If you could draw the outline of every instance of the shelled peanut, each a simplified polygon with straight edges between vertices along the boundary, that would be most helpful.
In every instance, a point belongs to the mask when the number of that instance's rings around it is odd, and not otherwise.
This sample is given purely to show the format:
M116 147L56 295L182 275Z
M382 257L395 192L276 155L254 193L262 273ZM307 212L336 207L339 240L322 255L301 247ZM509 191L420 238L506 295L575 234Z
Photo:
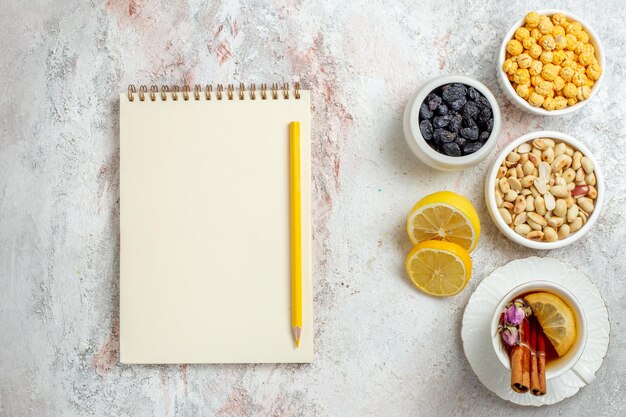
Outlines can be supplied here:
M568 144L549 138L538 138L520 145L507 155L498 170L495 188L495 198L499 213L506 224L517 233L531 240L553 242L567 237L581 229L595 208L595 204L598 194L593 161Z
M549 16L530 11L525 18L523 25L516 30L512 39L507 42L505 60L502 69L506 74L517 94L534 107L542 107L547 110L559 110L575 104L590 97L591 89L602 74L602 70L589 36L580 23L572 20L560 13Z

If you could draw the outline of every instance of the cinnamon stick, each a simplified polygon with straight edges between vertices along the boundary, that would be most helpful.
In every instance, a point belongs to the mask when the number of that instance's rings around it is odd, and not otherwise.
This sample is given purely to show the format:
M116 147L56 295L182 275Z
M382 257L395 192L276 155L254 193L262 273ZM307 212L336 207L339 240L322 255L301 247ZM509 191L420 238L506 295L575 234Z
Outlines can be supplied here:
M513 347L510 354L511 370L511 387L515 392L522 393L528 392L530 383L530 374L529 370L530 366L530 354L525 345L527 345L528 333L526 330L529 322L525 319L521 327L521 344Z
M540 395L540 385L538 367L538 359L537 355L538 345L537 347L538 339L538 323L536 319L531 319L530 324L530 339L529 343L531 350L531 358L530 381L530 390L531 394L536 395Z
M539 330L537 337L537 349L536 347L538 362L538 367L539 389L537 393L532 394L540 396L546 394L546 368L545 335L542 330Z
M530 336L529 321L528 319L524 319L522 326L522 332L521 337L522 345L524 348L524 356L523 373L522 375L524 384L530 389L530 373L531 353L529 347Z

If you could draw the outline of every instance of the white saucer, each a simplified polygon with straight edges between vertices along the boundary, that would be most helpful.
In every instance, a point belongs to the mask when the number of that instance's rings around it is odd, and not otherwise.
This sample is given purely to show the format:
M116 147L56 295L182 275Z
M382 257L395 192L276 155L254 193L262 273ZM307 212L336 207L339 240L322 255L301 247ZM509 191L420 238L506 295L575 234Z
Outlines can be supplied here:
M587 343L580 359L586 367L594 373L600 368L608 348L610 327L606 306L599 292L585 274L558 260L551 258L530 257L525 259L515 260L494 271L481 282L471 297L464 312L462 328L462 336L464 351L473 370L483 384L498 396L513 403L526 406L538 406L554 404L577 393L586 384L574 372L568 371L556 378L547 381L547 394L541 397L516 393L510 389L510 373L501 363L493 350L490 329L491 320L495 309L500 301L510 290L519 285L531 281L540 280L553 282L561 285L570 291L581 303L587 320L588 332Z

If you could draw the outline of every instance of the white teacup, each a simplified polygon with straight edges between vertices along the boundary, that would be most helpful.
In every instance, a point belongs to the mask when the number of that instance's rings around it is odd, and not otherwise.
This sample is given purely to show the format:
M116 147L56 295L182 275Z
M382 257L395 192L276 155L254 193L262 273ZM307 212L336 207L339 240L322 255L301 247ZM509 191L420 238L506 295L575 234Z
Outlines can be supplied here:
M558 296L572 309L575 317L577 336L574 344L564 356L550 362L546 365L546 380L556 378L570 370L574 372L582 382L589 385L595 378L595 373L581 364L579 360L586 346L588 333L586 320L582 306L573 294L560 285L550 282L538 280L525 283L514 288L501 299L493 314L491 325L491 331L493 348L501 363L506 369L510 369L510 361L508 353L504 347L498 330L501 314L506 304L523 294L542 291L548 292Z

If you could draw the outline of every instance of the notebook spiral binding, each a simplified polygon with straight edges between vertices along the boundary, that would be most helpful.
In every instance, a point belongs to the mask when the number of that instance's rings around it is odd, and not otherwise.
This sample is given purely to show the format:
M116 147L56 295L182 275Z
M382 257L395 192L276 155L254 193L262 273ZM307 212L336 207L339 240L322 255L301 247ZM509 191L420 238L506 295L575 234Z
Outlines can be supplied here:
M240 83L236 94L236 90L234 84L226 84L226 91L223 84L217 84L214 92L212 85L208 84L203 88L200 84L196 84L192 92L189 85L183 85L182 88L176 84L171 86L165 85L159 86L153 85L148 89L148 85L140 85L138 92L134 84L128 85L128 98L131 102L135 101L136 96L140 101L155 101L159 99L166 102L170 96L173 101L177 101L181 96L183 101L204 99L212 100L214 96L216 100L233 100L236 96L240 100L246 99L246 94L250 100L256 100L257 96L257 91L256 84L250 84L249 89L246 90L244 83ZM284 99L290 99L290 83L283 83L282 88L277 83L273 83L269 89L267 84L261 83L259 90L259 95L261 100L272 99L277 99L281 90ZM300 83L295 82L293 92L294 99L300 99Z

